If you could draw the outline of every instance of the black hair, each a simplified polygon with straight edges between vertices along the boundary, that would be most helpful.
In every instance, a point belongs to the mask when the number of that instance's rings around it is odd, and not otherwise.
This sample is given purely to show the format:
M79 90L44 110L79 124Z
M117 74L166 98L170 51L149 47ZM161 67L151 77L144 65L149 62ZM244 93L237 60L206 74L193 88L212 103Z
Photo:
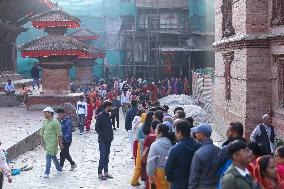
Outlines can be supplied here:
M258 157L262 156L267 155L269 154L265 147L261 144L256 142L249 142L247 145L250 150L251 150L254 155Z
M156 111L156 108L154 107L152 107L148 110L154 112Z
M264 178L266 170L269 164L270 159L273 159L273 156L271 155L267 155L260 157L260 158L257 163L258 163L259 167L259 171L262 178L263 176Z
M167 112L169 110L169 106L165 105L163 105L163 111Z
M156 111L159 111L157 110L162 111L163 111L163 108L159 106L155 106Z
M103 108L105 109L107 107L112 106L112 102L108 101L104 101L106 102L103 102Z
M174 109L174 113L175 115L176 111L180 110L184 111L185 110L181 107L177 107Z
M232 122L230 123L231 129L230 127L231 131L232 131L238 134L240 138L241 136L242 138L244 131L243 124L239 122Z
M65 110L62 108L60 108L56 110L56 113L65 113Z
M137 106L137 102L138 104L137 100L131 100L131 106L134 107L132 106Z
M192 117L188 117L184 118L192 125L190 126L193 126L194 120Z
M185 112L181 110L177 110L176 113L177 115L178 113L178 118L183 119L187 116L186 115Z
M173 146L175 143L175 135L173 135L172 131L170 134L169 131L169 127L166 125L162 123L158 125L158 134L162 134L162 137L167 137L171 142Z
M150 134L151 129L151 125L153 118L154 112L150 111L149 111L146 116L145 121L142 128L142 132L146 135Z
M86 103L89 104L90 102L90 98L88 97L86 97Z
M277 148L278 155L279 153L280 158L284 158L284 145L280 146Z
M84 98L83 94L82 96L81 94L79 97L80 100L83 100Z
M161 110L157 110L156 112L155 110L154 116L155 114L155 118L157 118L162 124L164 116L162 111Z
M152 130L155 131L157 127L161 122L157 120L153 120L151 124Z
M189 137L191 133L191 127L192 127L190 123L188 121L184 120L178 120L180 121L176 121L175 126L177 132L179 132L180 131L183 137Z
M141 117L142 114L146 112L145 109L141 108L140 108L137 113L136 115Z
M244 141L240 140L236 140L232 142L228 145L228 147L227 151L230 158L232 159L234 154L239 151L243 149L246 149L247 148L247 144Z

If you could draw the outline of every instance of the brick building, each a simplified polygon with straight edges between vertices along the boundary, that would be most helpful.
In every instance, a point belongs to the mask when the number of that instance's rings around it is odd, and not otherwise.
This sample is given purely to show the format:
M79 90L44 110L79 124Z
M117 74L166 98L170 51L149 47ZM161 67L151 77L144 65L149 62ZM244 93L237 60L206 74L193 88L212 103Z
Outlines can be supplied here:
M284 31L284 0L216 0L215 17L215 41L214 45L215 51L215 89L213 103L215 120L215 126L222 128L232 121L241 121L245 126L246 137L248 136L257 124L261 122L261 116L266 113L270 107L274 112L273 123L277 130L278 135L284 135Z

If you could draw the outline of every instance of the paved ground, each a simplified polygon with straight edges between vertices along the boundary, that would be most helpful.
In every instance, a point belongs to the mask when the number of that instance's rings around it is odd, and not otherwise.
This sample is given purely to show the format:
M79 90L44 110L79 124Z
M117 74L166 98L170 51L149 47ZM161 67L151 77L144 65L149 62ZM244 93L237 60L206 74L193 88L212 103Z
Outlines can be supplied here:
M128 143L127 133L122 127L115 132L114 140L111 147L110 164L109 172L115 177L113 180L101 181L97 178L97 170L99 158L99 153L97 139L97 135L92 129L91 132L80 137L77 130L73 136L73 142L71 148L71 155L76 163L78 164L78 168L74 172L69 171L70 166L67 161L65 165L63 174L59 176L57 175L53 163L51 170L50 178L46 179L42 178L45 167L45 154L41 146L38 148L21 156L13 162L16 167L20 167L23 165L33 165L33 169L30 171L21 173L20 175L15 176L12 184L4 183L4 188L11 189L17 188L26 189L42 189L46 188L51 189L63 188L74 189L81 188L104 189L129 189L134 188L130 186L129 181L131 177L134 164L134 162L131 158L130 147ZM216 144L219 144L221 140L217 133L213 133L213 138ZM121 126L124 126L124 120L121 120ZM134 187L138 189L144 188L143 186ZM42 119L42 115L39 115L38 119ZM29 114L30 113L25 113L25 115Z

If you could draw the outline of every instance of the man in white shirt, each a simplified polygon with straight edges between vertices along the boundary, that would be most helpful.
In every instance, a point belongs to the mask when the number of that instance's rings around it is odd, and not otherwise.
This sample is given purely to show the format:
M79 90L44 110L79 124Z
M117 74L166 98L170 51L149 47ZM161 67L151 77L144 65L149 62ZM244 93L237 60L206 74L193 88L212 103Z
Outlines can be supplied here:
M251 156L252 154L250 150L248 149L247 145L244 141L238 140L234 140L236 141L231 142L228 147L228 154L232 160L232 164L228 169L225 175L223 176L222 181L222 189L232 189L232 185L236 189L253 189L254 185L250 172L247 170L247 166L248 166L251 160Z
M6 81L8 82L5 86L4 93L7 95L14 95L15 93L15 88L11 81L11 80Z
M78 117L79 126L80 134L81 135L83 134L85 125L85 119L87 115L87 104L84 100L84 96L80 96L79 98L81 99L77 102L76 110L76 114Z

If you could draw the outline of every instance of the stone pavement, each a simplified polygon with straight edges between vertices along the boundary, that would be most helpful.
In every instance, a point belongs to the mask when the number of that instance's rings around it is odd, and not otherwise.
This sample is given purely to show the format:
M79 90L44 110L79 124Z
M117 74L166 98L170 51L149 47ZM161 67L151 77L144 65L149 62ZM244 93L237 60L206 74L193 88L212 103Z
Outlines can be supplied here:
M124 129L124 120L121 119L121 127L115 133L114 140L112 144L110 158L109 171L114 177L114 179L110 179L106 181L100 181L97 177L97 170L99 158L99 153L97 139L97 135L93 129L91 132L81 136L80 136L76 130L73 135L73 142L70 149L71 156L78 166L74 172L69 171L70 167L68 160L65 164L64 171L60 176L56 175L56 169L52 163L50 178L46 179L42 178L45 168L45 154L43 150L40 146L34 150L21 156L14 161L16 166L21 166L26 164L33 165L33 169L27 172L23 172L19 175L15 176L12 184L4 183L4 188L11 189L17 188L26 189L42 189L46 188L51 189L63 188L70 189L84 188L99 189L131 189L133 188L140 189L144 188L143 185L139 187L134 187L130 186L129 181L132 175L134 164L134 162L131 158L130 147L128 142L127 133ZM222 141L217 133L213 133L213 139L217 145ZM145 184L142 181L141 184Z

